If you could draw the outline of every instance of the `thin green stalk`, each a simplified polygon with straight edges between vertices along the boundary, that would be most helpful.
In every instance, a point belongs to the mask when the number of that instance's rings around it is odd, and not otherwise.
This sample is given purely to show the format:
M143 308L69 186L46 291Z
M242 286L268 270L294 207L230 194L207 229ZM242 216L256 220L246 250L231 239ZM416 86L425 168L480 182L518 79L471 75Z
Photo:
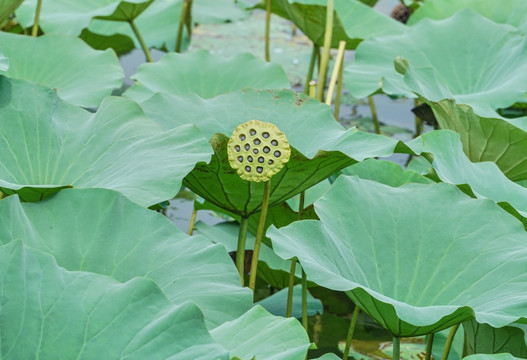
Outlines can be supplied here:
M447 360L455 335L460 325L460 322L452 327L447 338L443 351L442 355L441 360Z
M323 100L324 90L326 81L326 77L327 69L329 61L331 46L333 25L334 11L334 0L328 0L327 3L326 22L324 42L324 49L322 57L318 80L319 85L316 98L322 102Z
M393 343L393 349L392 360L400 360L400 337L395 336L394 335L392 345Z
M186 22L187 17L189 8L189 0L184 0L182 5L182 9L179 21L178 31L176 39L175 51L176 53L180 53L181 52L181 48L183 33L184 26Z
M37 37L38 33L39 23L39 19L41 11L42 5L42 0L38 0L36 10L33 27L32 28L31 36L33 37Z
M186 20L187 32L188 30L189 38L193 37L192 36L192 10L193 0L189 0L188 4Z
M433 343L434 339L434 333L432 333L428 335L426 350L425 356L425 360L429 360L431 359Z
M301 281L302 289L302 324L306 332L308 332L308 326L307 305L307 276L303 268L302 270L302 283Z
M188 235L192 235L194 228L195 223L197 215L197 210L194 206L190 221L189 229L188 231Z
M337 121L339 120L340 108L342 90L343 80L343 66L341 66L339 70L336 95L334 105L335 111L334 109L335 118Z
M258 258L262 240L268 208L270 191L270 187L271 179L265 182L261 213L258 226L257 231L251 266L249 283L249 287L254 293L255 287L257 270Z
M266 13L265 34L265 59L268 63L270 60L270 29L271 9L271 0L267 0L266 5Z
M310 83L312 79L315 66L316 59L319 52L319 47L315 44L313 44L313 47L309 65L307 74L306 81L304 88L304 92L307 96L309 93Z
M351 343L353 336L357 320L360 310L358 306L355 306L347 336L345 349L344 352L343 356L343 360L347 360L348 358L351 346Z
M153 62L153 59L147 45L144 40L135 24L133 20L130 20L129 23L135 35L141 46L146 58L148 62Z
M371 110L373 123L374 123L375 133L379 134L381 133L380 128L380 126L375 105L372 94L369 96L368 97L368 102Z
M245 262L245 256L246 238L248 226L249 221L247 217L242 217L240 221L240 226L238 238L236 257L236 266L238 270L240 277L241 285L244 286Z
M422 119L415 115L415 136L413 137L417 137L420 136L423 130L423 123ZM420 105L420 102L418 98L415 98L414 101L414 108Z
M286 307L286 317L291 317L292 315L292 308L293 292L295 276L296 266L296 261L297 260L293 259L291 261L291 265L289 275L288 289L288 293Z
M337 54L336 59L329 83L326 99L325 103L328 105L331 105L333 97L333 94L338 77L338 74L342 65L343 60L345 51L346 43L345 41L340 41Z

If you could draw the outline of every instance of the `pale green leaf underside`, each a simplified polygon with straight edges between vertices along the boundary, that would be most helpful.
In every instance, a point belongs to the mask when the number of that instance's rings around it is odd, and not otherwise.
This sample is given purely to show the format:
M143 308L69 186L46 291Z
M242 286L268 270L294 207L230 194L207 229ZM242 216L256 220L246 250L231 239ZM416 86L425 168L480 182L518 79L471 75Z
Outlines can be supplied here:
M104 359L198 359L230 359L223 348L213 342L204 324L203 316L197 306L188 302L179 306L172 305L152 279L135 278L125 283L120 283L109 277L87 272L72 272L58 266L52 256L25 246L19 240L0 247L0 278L2 285L0 296L2 303L0 318L4 326L0 327L1 357L6 360L33 359L52 360L59 359L100 359L103 353Z
M310 344L308 336L302 326L296 319L279 317L270 314L262 307L257 305L238 319L225 323L212 330L211 334L214 340L228 350L231 356L236 356L243 360L259 359L278 360L301 360L305 359Z
M136 277L146 277L154 280L173 303L179 305L189 301L196 303L203 311L208 326L213 327L242 315L252 305L252 294L248 289L241 287L238 274L231 259L221 245L214 245L202 236L191 237L183 233L162 215L134 204L116 192L102 189L71 189L61 191L51 199L40 203L20 203L15 195L0 201L1 224L0 239L4 242L21 239L26 245L52 254L59 265L71 271L86 271L110 276L122 283Z
M460 103L475 105L485 109L509 106L524 94L527 77L527 50L524 44L525 40L522 34L510 26L497 24L482 16L469 10L465 10L448 19L439 21L424 20L408 28L405 34L380 37L364 41L357 49L356 61L345 69L345 81L353 96L364 97L381 90L387 94L413 97L412 90L429 100L436 101L448 98L453 98ZM414 72L412 84L405 83L401 74L397 73L394 67L394 59L399 56L408 61Z
M301 221L280 229L270 228L266 235L272 239L275 252L284 259L298 257L311 281L334 290L348 291L355 302L384 327L396 335L409 336L434 332L475 316L478 321L502 326L527 315L527 307L519 304L525 304L527 256L525 245L526 237L522 224L491 201L470 199L454 187L446 184L409 184L394 188L354 177L341 176L333 185L330 191L315 203L315 209L321 221Z
M183 54L173 53L168 54L154 64L144 64L140 66L137 73L131 77L139 83L128 90L125 95L137 101L143 101L157 92L177 95L196 94L203 98L211 98L221 94L246 88L269 89L282 89L290 87L285 71L278 65L263 61L248 53L239 54L231 58L226 58L211 54L207 51L202 50L196 52Z
M9 68L0 72L0 74L11 78L30 81L55 89L61 98L75 105L86 107L95 107L99 106L103 98L109 95L113 89L121 86L124 73L114 52L93 50L81 40L73 36L59 35L48 35L35 38L33 37L0 32L0 41L2 54L9 59Z
M84 1L54 0L43 3L39 19L39 25L45 34L67 34L78 36L84 28L87 28L93 18L101 16L109 17L115 20L132 20L140 14L153 0L94 0ZM24 27L28 27L32 25L34 20L37 4L37 0L25 0L17 12L17 19Z
M105 188L117 190L141 205L149 206L173 197L179 190L183 177L200 161L209 161L211 150L207 141L196 127L188 125L166 131L145 116L137 104L128 99L113 97L105 99L97 112L93 114L60 100L52 90L29 83L0 77L0 114L3 124L0 134L0 190L8 193L15 191L26 201L40 200L42 194L50 189L71 185L77 188Z

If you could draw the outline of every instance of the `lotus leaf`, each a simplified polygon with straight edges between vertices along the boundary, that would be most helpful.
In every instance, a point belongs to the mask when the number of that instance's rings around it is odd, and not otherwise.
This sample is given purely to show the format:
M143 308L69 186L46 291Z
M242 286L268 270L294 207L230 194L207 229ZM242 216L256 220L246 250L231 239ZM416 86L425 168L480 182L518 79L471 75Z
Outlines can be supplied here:
M143 12L133 21L148 47L153 47L174 52L176 42L177 30L182 7L182 0L156 0ZM102 20L96 18L92 20L89 26L82 34L82 38L90 45L97 48L106 48L111 47L117 50L121 53L126 53L134 48L141 48L140 44L128 23ZM189 40L186 31L183 33L182 49L186 48Z
M355 129L344 130L334 119L333 113L329 107L313 99L287 90L277 91L267 91L246 89L206 100L194 95L178 96L160 93L153 96L141 104L147 115L168 129L184 123L192 123L199 127L206 137L210 138L215 154L210 164L199 163L196 167L185 179L184 184L204 198L217 206L240 216L248 216L259 211L263 192L263 184L259 183L253 184L240 179L229 165L226 149L228 138L235 128L241 123L254 119L275 124L286 136L292 148L290 160L281 171L272 178L271 187L270 206L280 203L319 182L345 167L369 157L390 156L396 148L399 151L410 151L407 147L393 139L373 134L360 132Z
M4 55L0 47L0 71L7 71L9 68L9 59L6 57Z
M288 289L285 288L258 302L258 304L274 315L286 317L286 306L288 294ZM302 319L302 296L301 292L302 288L300 284L293 287L292 310L292 316L298 319ZM317 314L321 314L323 311L322 301L315 299L308 291L307 296L307 312L308 316L313 316Z
M347 291L353 301L384 327L397 336L414 336L438 331L472 318L496 327L506 325L527 315L525 297L527 260L526 235L521 223L490 201L469 198L453 186L446 184L409 184L396 188L355 177L340 176L335 182L329 192L315 203L315 209L321 221L308 220L297 222L280 229L270 227L267 234L272 240L275 252L285 260L296 256L312 282L336 290Z
M203 98L211 98L221 94L250 87L261 89L278 89L289 88L289 82L285 73L281 66L263 61L248 53L239 54L232 58L226 58L211 54L207 51L202 50L197 52L183 54L173 53L167 54L155 64L144 64L140 66L136 75L131 77L140 83L127 90L125 95L137 101L144 101L155 93L160 92L177 95L196 94Z
M338 47L339 41L345 40L347 49L355 49L363 39L391 34L395 34L404 32L405 26L395 20L380 13L368 6L357 0L335 0L334 8L337 16L334 22L332 40L332 47ZM324 39L326 15L326 0L272 0L272 11L278 15L289 19L295 23L302 32L308 36L313 43L320 46L324 46ZM261 1L258 7L264 8L265 1Z
M242 315L252 305L252 295L249 290L240 286L239 276L231 259L221 245L214 245L202 236L191 237L184 234L165 217L132 203L117 192L103 189L71 189L62 191L52 198L42 203L20 203L15 195L0 201L2 229L1 239L8 241L14 239L22 239L26 245L49 253L54 256L59 265L71 271L86 271L110 276L122 283L136 277L147 277L156 282L171 301L179 306L189 300L197 304L203 312L208 326L213 327Z
M135 19L154 0L92 0L86 1L54 0L52 1L44 1L39 18L39 25L45 34L61 34L80 35L83 29L88 27L92 19L96 17L103 17L109 20L128 21ZM21 23L23 27L28 27L33 24L37 4L37 0L25 0L17 12L17 20Z
M463 152L461 143L458 134L445 130L427 133L406 144L416 153L431 153L433 157L433 167L441 181L457 185L468 193L477 197L491 199L498 203L506 202L513 207L523 216L527 216L527 189L513 182L506 177L495 164L490 162L472 163ZM466 184L471 188L466 190Z
M81 40L72 36L48 35L37 38L0 32L0 42L3 55L9 59L9 69L0 70L0 75L4 75L14 79L18 79L30 81L56 89L59 96L63 99L73 104L85 107L94 107L99 106L103 98L109 95L113 89L121 86L124 74L114 51L97 51L92 49Z
M211 334L214 340L225 348L229 350L231 357L236 356L243 360L259 359L274 360L301 360L305 359L310 344L308 336L302 326L296 319L290 318L289 319L273 316L260 306L257 305L241 317L233 321L227 322L212 330ZM258 338L253 335L258 333Z
M470 9L482 15L499 24L508 24L520 29L525 33L527 30L527 4L522 0L504 0L497 2L493 0L451 0L433 1L427 0L412 14L407 23L408 25L412 25L420 21L425 18L430 18L436 20L449 18L457 12L464 9Z
M100 359L103 353L105 359L183 359L230 359L225 350L213 342L204 324L203 316L197 306L188 302L178 306L172 305L154 281L144 278L134 278L125 283L119 283L109 277L92 273L66 270L58 265L50 255L25 246L18 240L0 247L0 279L2 283L0 317L4 325L0 329L2 359Z
M510 354L506 353L503 353L499 354L480 354L470 355L462 359L467 360L518 360L522 359L520 358L515 357Z
M2 28L9 17L21 4L24 0L0 0L0 28Z
M407 183L433 183L433 181L413 171L404 169L399 165L393 162L384 160L367 159L352 166L342 170L342 174L349 175L356 175L363 179L371 180L394 187L398 187ZM439 149L428 147L424 151L437 154L436 150L440 151L444 149L451 149L443 147ZM428 144L428 137L424 138L429 134L427 134L420 139ZM444 160L441 156L440 160Z
M494 354L502 352L507 352L524 359L527 355L527 346L526 342L527 338L526 334L527 326L523 324L517 324L513 323L508 326L500 328L494 328L486 324L479 324L474 320L470 320L463 323L468 353L473 354L481 353Z
M93 114L60 100L54 91L32 83L0 77L0 117L3 122L0 138L0 190L6 194L18 193L23 200L32 201L39 200L49 194L49 189L72 185L79 188L103 188L114 189L121 192L137 203L147 206L172 198L179 190L182 178L191 170L197 161L207 161L210 157L210 146L197 128L189 124L166 131L145 116L137 104L128 99L113 97L105 99L97 112Z
M453 98L459 103L468 104L484 111L509 106L519 99L527 89L525 85L527 78L527 49L524 35L509 26L497 24L486 18L469 10L465 10L448 19L439 21L426 19L408 28L405 34L380 37L363 42L357 49L356 61L345 69L345 81L352 95L359 98L370 95L380 90L388 94L414 97L412 91L432 101ZM403 77L394 70L394 60L398 55L406 60L414 70L410 84L403 82Z

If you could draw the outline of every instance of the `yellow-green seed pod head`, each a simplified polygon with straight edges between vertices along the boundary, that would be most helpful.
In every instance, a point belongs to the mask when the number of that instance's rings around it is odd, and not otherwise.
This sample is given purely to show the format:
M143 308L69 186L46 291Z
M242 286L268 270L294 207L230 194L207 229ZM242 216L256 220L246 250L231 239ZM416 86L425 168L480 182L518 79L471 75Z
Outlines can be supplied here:
M238 126L234 131L228 143L228 156L231 167L235 169L241 178L248 181L259 182L267 181L274 175L280 171L289 160L291 152L289 144L285 135L273 124L264 122L257 120L251 120Z

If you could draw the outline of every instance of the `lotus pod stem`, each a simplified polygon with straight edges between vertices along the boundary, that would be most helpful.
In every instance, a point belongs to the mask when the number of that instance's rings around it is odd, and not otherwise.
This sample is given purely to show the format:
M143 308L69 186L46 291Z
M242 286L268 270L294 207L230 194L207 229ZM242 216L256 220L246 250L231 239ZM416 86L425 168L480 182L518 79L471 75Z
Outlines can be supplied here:
M400 337L394 335L392 345L393 345L392 356L392 360L400 360Z
M356 325L356 324L360 310L358 306L356 304L355 307L350 324L350 325L347 336L345 348L343 355L343 360L347 360L348 359L351 346L351 343Z
M334 0L328 0L326 8L326 23L324 41L324 49L319 70L319 75L318 80L319 86L316 97L319 101L323 101L324 90L326 81L326 77L330 54L331 47L333 26L334 14Z
M460 325L460 322L452 327L446 340L442 355L441 360L447 360L455 335Z
M289 160L291 153L290 146L284 134L275 125L257 120L251 120L238 126L234 131L227 145L228 160L232 168L236 170L238 175L244 180L254 182L265 182L260 218L257 230L256 238L250 272L249 287L254 291L256 279L258 257L264 230L269 201L270 189L270 181L271 177L280 171ZM238 246L238 252L243 250Z
M236 256L236 266L238 270L240 277L241 285L244 286L245 266L245 257L246 237L248 226L248 222L249 222L247 217L242 217L240 223L240 227L238 236L238 240Z
M271 9L271 0L267 0L266 5L266 12L265 33L265 60L270 63L270 29Z
M425 360L430 360L431 358L433 344L434 338L434 333L432 333L428 335L426 347Z
M43 0L38 0L35 14L34 23L32 29L31 36L33 37L37 37L38 33L39 23L39 19L41 11L42 5Z

